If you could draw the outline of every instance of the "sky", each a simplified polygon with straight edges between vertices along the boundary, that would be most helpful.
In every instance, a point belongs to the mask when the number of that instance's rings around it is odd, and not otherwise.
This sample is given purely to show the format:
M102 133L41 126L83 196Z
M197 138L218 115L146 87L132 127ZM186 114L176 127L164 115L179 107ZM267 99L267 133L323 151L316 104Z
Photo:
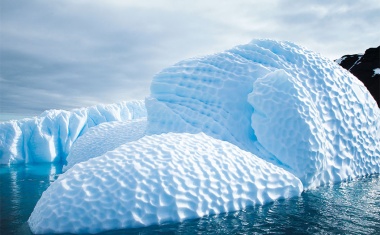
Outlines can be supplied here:
M149 96L150 83L155 74L164 68L184 59L227 50L237 45L249 43L254 38L265 38L292 41L333 60L347 54L364 53L366 48L380 46L380 0L313 0L309 1L283 0L179 0L106 0L66 0L62 1L42 0L0 0L0 113L3 119L9 114L24 116L38 114L48 109L70 109L89 106L101 103L113 103L126 100L144 99Z

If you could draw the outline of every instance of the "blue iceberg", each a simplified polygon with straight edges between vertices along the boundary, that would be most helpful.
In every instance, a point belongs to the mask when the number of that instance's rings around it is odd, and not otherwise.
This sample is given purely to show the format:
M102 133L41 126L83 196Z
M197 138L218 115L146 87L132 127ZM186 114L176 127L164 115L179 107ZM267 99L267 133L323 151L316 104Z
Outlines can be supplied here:
M307 49L289 42L281 42L270 40L255 40L248 44L236 47L221 53L185 60L165 69L153 78L150 96L133 108L135 114L121 120L106 119L107 123L90 125L92 118L74 119L79 121L71 122L66 116L50 118L45 121L34 121L39 134L31 139L30 124L21 132L15 127L26 121L2 123L0 142L2 163L30 162L30 156L34 156L34 161L53 161L59 159L67 161L66 170L43 194L28 221L33 233L95 233L112 229L131 228L184 220L224 212L239 210L249 206L300 195L301 191L358 177L380 172L380 110L372 96L358 79L335 63ZM18 159L19 152L37 150ZM82 123L73 128L66 123ZM75 118L77 114L67 116Z
M71 111L59 110L50 110L46 111L37 117L24 119L19 121L15 120L0 123L0 164L13 164L30 163L53 162L65 162L67 157L74 142L90 128L105 122L118 121L124 121L142 118L146 117L146 111L144 101L125 101L120 103L105 105L101 104L87 108L76 109Z

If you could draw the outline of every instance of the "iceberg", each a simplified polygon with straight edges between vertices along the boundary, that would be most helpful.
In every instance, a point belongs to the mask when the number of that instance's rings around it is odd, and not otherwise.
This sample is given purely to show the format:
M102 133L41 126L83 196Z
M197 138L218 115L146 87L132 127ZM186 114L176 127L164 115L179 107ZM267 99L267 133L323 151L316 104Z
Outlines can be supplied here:
M28 221L33 233L95 233L111 229L132 228L170 222L178 222L207 215L238 210L257 204L263 204L274 200L296 196L305 190L354 178L380 172L380 110L372 96L358 79L335 63L307 49L290 42L281 42L270 40L254 40L249 44L236 47L221 53L185 60L165 69L153 78L150 97L137 105L140 114L118 122L105 123L89 128L85 134L76 127L72 133L64 132L64 137L73 136L73 141L68 141L70 148L55 148L58 138L42 143L43 150L52 156L58 153L68 154L66 170L43 194ZM22 138L25 134L13 133L10 127L11 139ZM9 151L23 149L23 145L16 144ZM41 130L47 129L45 123L40 125ZM51 161L56 158L48 157L45 161Z
M87 108L75 109L71 111L57 110L50 110L46 111L37 117L24 119L18 121L14 120L0 123L0 164L40 163L43 162L65 162L66 158L70 151L72 145L78 137L82 135L90 128L98 125L104 122L133 120L146 117L146 111L144 101L125 101L120 103L105 105L101 104Z
M164 70L154 77L151 86L151 97L146 100L148 119L147 134L156 134L170 132L204 133L218 139L227 141L289 171L301 179L305 188L311 188L356 177L379 172L380 160L380 112L375 101L363 84L354 76L332 61L293 43L268 40L254 40L249 44L236 47L221 53L182 61Z
M96 233L111 229L134 228L169 222L176 222L224 212L239 210L251 205L267 203L274 200L300 195L303 189L300 180L290 173L249 153L228 142L218 140L201 133L197 134L179 133L169 133L158 135L146 136L136 141L130 142L108 152L101 156L75 165L57 179L42 195L28 221L31 231L36 234L51 233Z

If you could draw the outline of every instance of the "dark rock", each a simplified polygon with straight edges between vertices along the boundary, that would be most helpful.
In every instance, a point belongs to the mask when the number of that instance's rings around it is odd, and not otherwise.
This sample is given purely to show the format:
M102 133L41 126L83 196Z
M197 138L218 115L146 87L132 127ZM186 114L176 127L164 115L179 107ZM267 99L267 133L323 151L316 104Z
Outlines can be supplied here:
M365 51L364 55L358 54L350 55L346 55L335 61L354 75L360 80L362 81L372 95L380 108L380 46L376 48L370 48Z

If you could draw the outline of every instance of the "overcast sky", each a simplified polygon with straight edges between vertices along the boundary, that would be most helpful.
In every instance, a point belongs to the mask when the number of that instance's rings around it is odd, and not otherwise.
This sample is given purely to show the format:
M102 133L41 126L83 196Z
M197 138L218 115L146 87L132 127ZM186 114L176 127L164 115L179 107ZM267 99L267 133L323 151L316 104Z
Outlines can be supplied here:
M59 1L45 0L0 0L0 113L38 114L47 109L69 109L103 103L112 103L124 100L144 99L149 93L149 87L152 77L162 69L184 59L225 50L237 45L247 43L255 38L267 38L292 41L332 59L336 59L345 54L363 53L366 48L380 46L380 0L321 0L305 1L283 0L181 0L156 0L152 1L136 0L63 0Z

